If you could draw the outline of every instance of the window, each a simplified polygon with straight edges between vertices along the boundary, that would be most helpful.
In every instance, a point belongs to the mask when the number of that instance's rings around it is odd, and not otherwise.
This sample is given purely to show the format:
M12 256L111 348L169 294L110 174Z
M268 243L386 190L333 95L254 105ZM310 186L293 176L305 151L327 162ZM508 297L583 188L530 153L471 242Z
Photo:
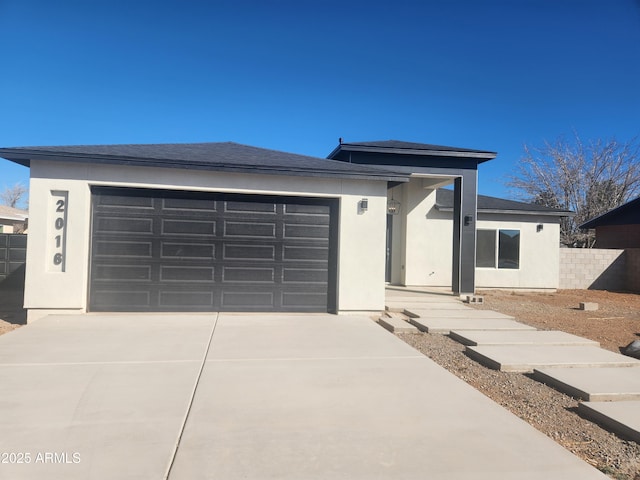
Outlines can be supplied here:
M514 269L519 269L519 254L520 234L520 230L508 230L477 230L476 257L476 267L485 268Z
M496 242L496 230L477 230L476 257L476 267L491 268L495 268Z

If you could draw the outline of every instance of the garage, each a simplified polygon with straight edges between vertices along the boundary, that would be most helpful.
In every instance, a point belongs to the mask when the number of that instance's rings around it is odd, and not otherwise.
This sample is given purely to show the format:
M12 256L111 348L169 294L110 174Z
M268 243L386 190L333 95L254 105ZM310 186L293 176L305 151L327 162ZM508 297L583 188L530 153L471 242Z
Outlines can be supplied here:
M134 188L92 187L92 203L89 290L89 311L217 311L332 312L336 310L336 264L338 203L337 199L211 193Z

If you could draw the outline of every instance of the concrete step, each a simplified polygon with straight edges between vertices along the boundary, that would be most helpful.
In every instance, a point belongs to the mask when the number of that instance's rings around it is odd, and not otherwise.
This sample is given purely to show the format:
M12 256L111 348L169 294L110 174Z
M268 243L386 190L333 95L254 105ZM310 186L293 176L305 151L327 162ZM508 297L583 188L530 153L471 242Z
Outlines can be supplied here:
M510 331L490 331L478 330L456 331L452 330L449 334L451 338L467 346L488 345L567 345L574 346L578 345L589 346L600 346L598 342L574 335L559 331L546 331L532 330Z
M423 318L411 318L409 321L419 329L431 333L436 333L449 334L452 330L456 331L471 330L535 330L535 328L515 321L507 318L447 318L443 319Z
M560 346L538 345L531 346L509 345L502 345L498 346L484 346L466 347L466 352L468 356L490 368L503 371L527 373L537 368L560 367L629 367L640 366L640 361L593 346Z
M603 367L601 368L550 368L534 369L534 375L535 379L569 395L588 401L615 401L640 400L640 369L636 368Z
M409 300L399 301L391 300L387 299L385 303L387 310L404 311L405 309L410 310L470 310L465 305L458 301L433 303L422 303Z
M396 333L418 333L419 331L417 328L398 316L393 316L383 315L378 319L378 323L383 327L391 332Z
M593 421L602 425L609 430L623 437L628 438L640 444L640 401L622 401L620 402L583 402L578 405L578 412L585 417Z
M404 312L411 317L417 317L425 319L449 319L462 318L485 319L514 319L514 317L489 310L477 310L469 307L465 307L462 309L438 309L414 309L406 307Z

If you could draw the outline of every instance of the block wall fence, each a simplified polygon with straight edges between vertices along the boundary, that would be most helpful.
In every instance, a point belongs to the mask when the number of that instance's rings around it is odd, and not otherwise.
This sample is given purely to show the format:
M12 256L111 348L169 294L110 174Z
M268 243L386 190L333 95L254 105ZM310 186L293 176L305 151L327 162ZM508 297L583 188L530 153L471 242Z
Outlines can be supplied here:
M626 291L640 292L640 248L628 249L582 249L560 248L559 289L592 289Z

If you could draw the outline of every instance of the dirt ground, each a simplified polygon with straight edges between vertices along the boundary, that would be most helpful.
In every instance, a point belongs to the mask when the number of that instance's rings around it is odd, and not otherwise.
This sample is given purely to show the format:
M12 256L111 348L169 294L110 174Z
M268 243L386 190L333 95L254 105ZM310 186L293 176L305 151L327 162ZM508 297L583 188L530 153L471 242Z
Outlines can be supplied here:
M577 335L599 342L603 348L620 353L619 349L640 338L640 294L590 290L560 290L555 293L522 293L491 290L478 292L484 299L485 303L474 308L492 310L514 316L517 320L543 330L558 330ZM578 310L581 302L598 303L598 311L588 311Z

